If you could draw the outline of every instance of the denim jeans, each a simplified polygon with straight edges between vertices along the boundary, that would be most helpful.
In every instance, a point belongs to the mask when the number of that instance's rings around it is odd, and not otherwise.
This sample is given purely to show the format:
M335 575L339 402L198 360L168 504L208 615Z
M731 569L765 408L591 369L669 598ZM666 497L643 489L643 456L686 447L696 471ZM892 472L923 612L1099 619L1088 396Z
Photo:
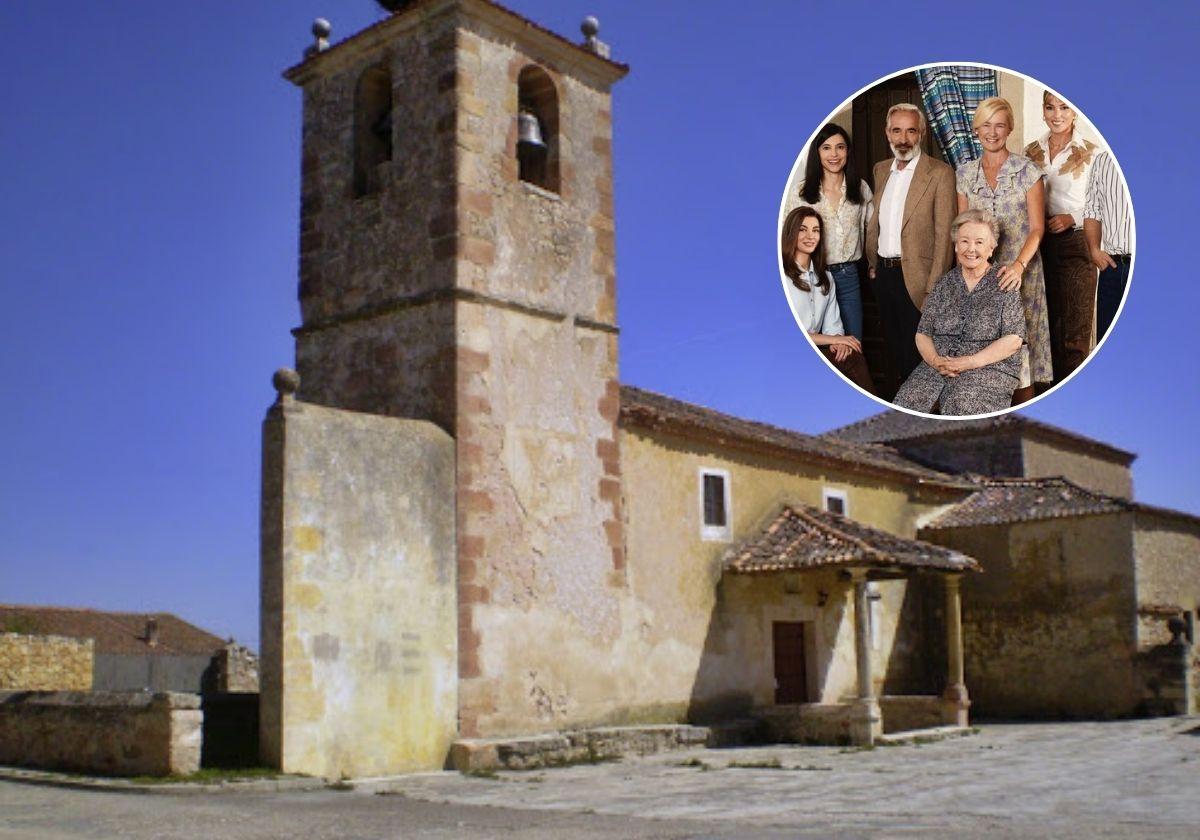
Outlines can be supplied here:
M863 308L857 262L847 262L828 266L834 280L837 301L845 334L852 335L861 341L863 336Z
M1098 278L1097 301L1097 342L1104 337L1115 318L1127 285L1130 267L1130 255L1117 255L1112 258L1117 264L1115 268L1107 268L1101 271Z

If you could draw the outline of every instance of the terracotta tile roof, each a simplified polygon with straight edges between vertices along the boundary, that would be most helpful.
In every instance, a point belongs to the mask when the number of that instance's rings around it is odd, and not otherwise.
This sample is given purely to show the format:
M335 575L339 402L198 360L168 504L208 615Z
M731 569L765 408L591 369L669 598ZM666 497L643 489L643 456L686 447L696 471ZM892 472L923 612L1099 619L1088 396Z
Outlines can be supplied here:
M1009 523L1122 512L1139 507L1126 501L1088 490L1063 477L1026 479L983 479L981 488L923 526L922 530L929 530Z
M603 62L620 71L622 75L628 71L628 65L597 55L582 44L573 41L533 21L493 0L477 0L482 3L493 8L505 16L524 26L542 33L592 58ZM314 55L308 56L298 64L288 69L284 74L285 78L289 78L312 60L326 56L367 33L375 31L384 26L394 17L408 14L423 6L430 5L440 0L413 0L408 5L396 12L387 14L375 23L337 42L330 45L328 49Z
M805 505L791 505L784 508L762 532L728 554L725 559L725 570L734 573L759 573L806 570L827 567L863 566L951 571L979 571L979 565L973 558L956 551L919 540L900 537L829 512Z
M820 463L854 471L886 476L924 485L958 490L969 489L974 485L960 478L919 465L905 458L892 448L884 445L855 443L815 436L737 417L631 386L622 384L620 417L622 426L667 431L718 445L769 452L801 459L810 463Z
M1127 464L1131 463L1137 455L1069 430L1023 416L1015 412L992 418L965 420L933 420L889 410L823 433L821 438L866 443L896 443L933 438L978 436L1003 430L1024 431L1041 438L1067 443Z
M95 654L210 655L225 645L224 640L169 613L133 613L111 612L80 608L0 605L0 631L10 630L23 633L93 639ZM158 643L152 647L146 640L147 621L150 617L156 619L158 628Z

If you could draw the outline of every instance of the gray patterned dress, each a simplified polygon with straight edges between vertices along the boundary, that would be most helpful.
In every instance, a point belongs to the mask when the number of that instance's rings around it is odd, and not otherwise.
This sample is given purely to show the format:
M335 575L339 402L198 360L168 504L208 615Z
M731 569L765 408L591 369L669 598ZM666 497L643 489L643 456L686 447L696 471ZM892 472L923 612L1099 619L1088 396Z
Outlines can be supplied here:
M1010 263L1017 258L1030 230L1026 193L1042 176L1042 171L1026 157L1010 153L999 171L995 190L989 185L982 169L981 160L970 161L960 166L956 171L957 192L966 197L970 208L987 210L995 216L1000 228L1000 240L991 262L997 266ZM1022 277L1021 298L1024 311L1026 346L1021 352L1021 387L1037 382L1050 384L1053 380L1049 326L1044 273L1040 253L1035 253Z
M982 350L1004 335L1024 335L1025 323L1020 296L1016 291L1005 292L999 288L996 267L991 267L972 289L968 290L960 267L956 266L940 278L926 299L917 331L931 338L939 355L950 357L967 356ZM922 361L899 390L894 401L897 406L927 413L939 402L941 414L960 416L992 413L1010 407L1013 393L1019 382L1022 353L1018 351L1006 358L982 368L966 371L954 377L945 377Z

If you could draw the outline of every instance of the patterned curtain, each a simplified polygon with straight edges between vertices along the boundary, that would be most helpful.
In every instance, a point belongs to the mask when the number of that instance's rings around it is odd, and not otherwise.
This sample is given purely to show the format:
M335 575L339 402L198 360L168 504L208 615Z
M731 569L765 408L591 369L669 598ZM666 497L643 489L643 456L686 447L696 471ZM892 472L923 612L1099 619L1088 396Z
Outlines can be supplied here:
M916 71L925 110L934 134L947 161L955 168L966 162L977 159L982 151L970 124L976 108L983 99L999 94L995 70L980 67L943 65Z

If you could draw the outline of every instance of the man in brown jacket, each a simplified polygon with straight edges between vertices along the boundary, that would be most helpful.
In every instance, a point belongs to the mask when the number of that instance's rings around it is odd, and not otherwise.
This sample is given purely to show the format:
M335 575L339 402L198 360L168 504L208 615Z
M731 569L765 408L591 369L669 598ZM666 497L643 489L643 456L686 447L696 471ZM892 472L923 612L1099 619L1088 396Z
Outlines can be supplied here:
M877 163L874 168L876 207L867 228L865 248L883 323L885 342L897 376L896 385L901 385L921 360L915 344L915 336L925 298L937 280L950 268L952 255L950 229L957 212L955 177L952 168L921 153L920 146L926 130L925 116L917 106L905 103L892 106L887 113L885 133L894 158Z

